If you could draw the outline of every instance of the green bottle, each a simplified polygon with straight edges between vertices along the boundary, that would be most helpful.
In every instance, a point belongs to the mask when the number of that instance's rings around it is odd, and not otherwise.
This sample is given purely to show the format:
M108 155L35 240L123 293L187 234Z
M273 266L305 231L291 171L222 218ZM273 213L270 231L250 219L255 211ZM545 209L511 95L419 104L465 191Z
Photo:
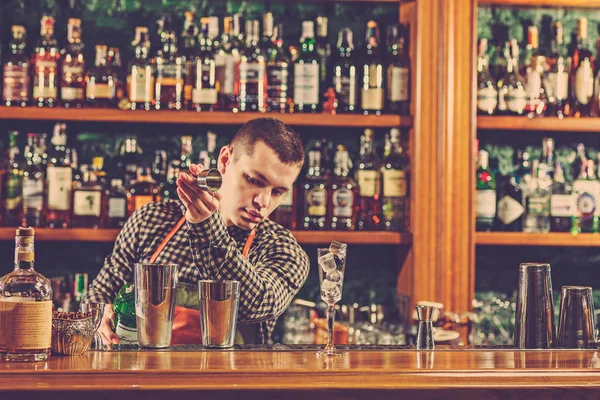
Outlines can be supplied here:
M134 283L128 283L120 289L113 305L113 310L115 314L114 325L113 329L120 340L120 344L138 344L136 322L135 299L135 290Z

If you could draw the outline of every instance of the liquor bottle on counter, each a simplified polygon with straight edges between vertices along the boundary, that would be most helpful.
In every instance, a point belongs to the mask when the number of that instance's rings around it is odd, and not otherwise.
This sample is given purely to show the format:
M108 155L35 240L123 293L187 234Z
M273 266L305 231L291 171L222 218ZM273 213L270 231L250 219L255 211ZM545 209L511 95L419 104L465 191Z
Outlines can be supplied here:
M120 156L117 162L117 169L118 173L123 173L123 180L126 187L129 187L137 175L137 170L141 151L138 146L137 138L134 135L125 139L120 149Z
M407 231L409 220L409 194L408 187L410 167L410 159L403 150L400 144L400 130L394 127L390 132L390 143L391 151L389 155L384 158L382 168L383 187L382 204L384 229L392 231Z
M13 25L11 29L12 35L12 39L10 43L10 53L8 54L4 63L3 72L2 103L6 106L25 106L29 104L31 100L30 95L30 80L29 69L30 63L28 55L25 53L26 45L26 31L24 26L18 25Z
M118 291L113 307L115 315L112 328L115 333L120 339L120 344L129 344L138 345L136 322L135 297L134 283L127 283Z
M328 192L330 197L328 201L329 207L329 214L328 218L331 230L354 230L356 226L357 214L357 205L358 187L354 180L350 177L350 171L352 167L352 162L349 154L344 145L338 145L334 160L335 166L333 170L333 174L330 179L330 186Z
M116 106L117 99L116 94L116 78L113 72L109 67L107 63L108 49L106 45L97 45L95 48L96 52L95 67L89 69L86 75L86 98L87 102L91 107L98 108L110 108Z
M127 214L127 192L124 187L121 179L111 179L111 187L105 191L106 207L106 218L104 227L108 229L119 229L123 227L128 215Z
M202 33L200 37L200 50L198 56L194 59L193 78L193 83L191 109L198 111L213 111L218 108L218 90L216 76L216 63L212 46L213 42L209 37L208 28L208 24L202 24Z
M575 117L586 116L590 116L593 99L594 69L594 61L592 52L586 46L586 42L588 34L588 22L587 18L582 18L578 20L577 42L577 46L572 56L571 75L571 91L573 112Z
M42 165L39 144L39 135L34 133L29 133L27 145L25 149L25 165L24 165L22 186L23 194L23 214L21 226L28 227L43 227L44 187L45 180L44 171Z
M185 60L185 64L184 75L185 79L184 90L184 97L185 103L189 106L191 106L192 98L192 92L194 84L194 76L193 72L196 59L198 55L197 44L197 37L199 33L198 27L194 22L195 16L192 11L188 11L184 12L184 18L185 18L181 40L183 47L181 53Z
M161 33L162 48L158 53L156 59L155 103L155 108L158 110L164 109L175 110L182 110L184 105L184 79L185 59L179 55L177 45L177 40L175 32L169 30L171 25L165 24L164 29Z
M46 221L47 226L51 228L67 228L70 222L72 175L72 170L70 162L66 157L66 147L67 141L66 124L62 123L55 124L53 136L51 141L53 148L51 152L50 161L47 167Z
M49 16L43 16L41 20L41 38L34 51L32 58L33 80L33 104L42 107L52 107L56 105L58 98L59 76L59 65L60 52L54 34L54 18Z
M546 79L544 83L548 105L546 114L553 116L564 117L568 103L569 91L569 71L568 58L565 56L563 48L563 30L561 22L556 22L553 27L554 36L551 45L551 50L552 54L548 58L549 70L546 75Z
M327 197L326 179L322 173L321 160L322 154L320 142L316 142L314 148L308 152L308 168L304 180L302 197L303 203L302 228L310 230L325 230L327 213Z
M357 90L357 70L356 63L354 56L353 33L349 28L344 28L339 31L337 45L338 51L337 56L333 66L333 84L338 100L338 112L347 113L352 113L357 111L358 94Z
M382 224L381 203L380 195L381 189L381 163L375 151L374 144L374 131L371 129L365 129L361 139L359 163L356 172L356 180L359 186L359 212L357 226L358 230L379 230Z
M246 46L240 51L240 59L236 66L236 71L235 95L237 103L236 108L240 111L251 111L266 112L267 91L266 64L267 55L262 48L258 46L259 38L260 25L258 20L248 20L246 23Z
M295 110L298 112L317 112L321 110L320 99L320 72L317 54L315 50L314 29L314 21L303 21L302 25L301 50L300 54L294 64L294 98Z
M514 176L504 176L497 183L497 201L496 217L497 221L496 225L496 229L500 231L511 232L523 232L523 224L524 212L522 191L518 185Z
M4 361L10 361L33 362L46 360L50 354L52 330L52 289L50 281L34 269L35 254L34 243L34 237L35 233L33 228L17 228L16 233L14 270L0 280L0 359Z
M137 179L133 182L129 191L128 206L128 214L130 215L135 211L147 204L153 202L157 202L161 200L160 192L158 184L152 179L151 170L149 167L139 167L137 171Z
M573 187L565 182L564 172L561 164L557 162L556 163L554 174L554 182L551 187L550 214L550 231L555 232L570 232L573 225L573 217L576 212L575 198L572 193Z
M234 108L235 102L235 94L234 96L235 86L236 66L240 59L240 21L241 17L239 14L234 17L224 17L224 30L215 53L216 71L216 79L218 84L219 108L226 110L230 110Z
M294 185L291 190L288 191L283 194L281 202L277 209L275 209L269 218L275 222L279 224L288 229L292 229L292 230L297 228L297 208L296 206L297 202L295 201L296 197L296 185Z
M489 153L484 150L480 150L478 154L478 167L476 173L476 231L491 231L496 215L496 184L494 175L489 168Z
M529 42L525 68L526 80L525 90L527 95L527 102L525 110L530 118L535 116L544 115L546 107L546 96L542 83L545 78L545 71L547 67L546 57L540 54L539 47L539 32L537 26L528 26L528 40Z
M155 82L153 66L149 58L150 44L149 36L147 27L137 27L135 41L132 43L135 47L135 58L130 62L127 81L129 101L131 110L151 110L154 106L154 90Z
M410 62L407 55L408 53L407 39L408 33L405 26L401 24L393 24L387 27L387 40L389 57L391 61L387 68L387 106L390 112L402 115L406 115L410 114Z
M498 82L498 96L499 98L497 110L499 114L517 115L521 115L525 112L525 108L527 104L527 94L525 88L525 84L523 79L519 72L518 63L518 56L519 52L516 40L512 40L505 48L505 54L508 60L506 74Z
M3 191L4 195L4 222L6 226L15 227L20 225L22 213L22 179L23 171L20 164L19 155L18 139L19 131L9 131L9 137L8 160L8 169L4 183Z
M478 51L478 62L477 69L478 73L477 106L477 112L481 115L491 115L495 113L498 103L498 97L497 84L489 73L487 51L487 39L484 38L480 40Z
M385 96L384 89L384 74L383 57L379 42L379 28L376 22L371 20L367 23L366 40L366 53L363 64L363 76L361 96L361 107L365 115L371 114L380 115L384 108L384 100Z
M541 164L536 159L532 163L532 179L525 179L521 184L525 200L525 207L524 232L533 233L547 233L550 229L550 213L551 181L545 168L545 165Z
M85 87L85 74L86 68L85 61L85 57L83 52L84 46L81 40L81 20L76 18L69 18L67 28L67 38L68 44L62 52L60 97L63 107L68 108L79 108L83 107L86 98Z
M272 112L279 112L283 113L287 111L289 107L291 94L289 75L290 62L283 45L283 25L279 24L274 28L273 45L267 51L267 111Z
M328 18L325 16L317 16L316 20L317 30L316 28L317 34L315 45L319 68L319 73L320 91L322 91L331 83L329 65L330 67L329 59L331 55L331 45L328 40Z
M87 165L81 165L82 177L82 181L75 184L72 191L72 211L71 226L75 228L100 228L103 226L104 212L103 214L104 194L103 187L98 183L96 175L92 170L91 166Z
M575 198L576 208L575 217L574 217L571 231L573 234L584 233L599 233L599 221L600 209L598 205L600 201L600 183L597 178L594 168L594 161L587 159L581 166L581 171L577 178L573 183L573 193Z

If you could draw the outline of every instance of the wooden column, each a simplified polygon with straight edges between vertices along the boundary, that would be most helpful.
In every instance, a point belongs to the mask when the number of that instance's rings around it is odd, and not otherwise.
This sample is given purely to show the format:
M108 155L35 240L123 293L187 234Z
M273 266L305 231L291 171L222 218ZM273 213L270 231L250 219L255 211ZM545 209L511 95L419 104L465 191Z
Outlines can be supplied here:
M475 132L473 85L474 29L476 6L474 0L416 0L416 32L414 38L415 56L414 81L415 134L413 142L412 211L413 248L410 259L412 265L405 265L399 276L398 287L400 291L411 295L412 301L429 300L443 302L447 310L459 312L470 309L474 286L474 222L471 196L473 155L472 151Z

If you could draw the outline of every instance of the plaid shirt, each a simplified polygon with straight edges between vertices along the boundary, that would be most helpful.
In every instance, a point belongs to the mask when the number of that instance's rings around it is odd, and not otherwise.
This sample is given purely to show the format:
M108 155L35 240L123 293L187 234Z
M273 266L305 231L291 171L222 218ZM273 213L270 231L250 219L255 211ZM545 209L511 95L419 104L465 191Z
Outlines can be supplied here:
M179 265L179 282L195 284L200 280L240 280L240 295L238 318L239 323L258 323L258 342L266 343L272 334L276 319L283 313L306 280L309 270L308 257L288 230L267 219L258 224L254 241L247 259L242 256L243 248L250 231L234 226L226 227L218 210L209 219L197 224L185 223L167 244L157 259L157 263L173 263ZM119 289L125 284L133 281L133 265L137 262L148 262L163 239L185 213L185 208L179 200L168 200L148 204L132 214L117 237L113 251L105 260L104 266L93 282L86 296L86 301L112 303ZM211 248L209 256L209 241Z

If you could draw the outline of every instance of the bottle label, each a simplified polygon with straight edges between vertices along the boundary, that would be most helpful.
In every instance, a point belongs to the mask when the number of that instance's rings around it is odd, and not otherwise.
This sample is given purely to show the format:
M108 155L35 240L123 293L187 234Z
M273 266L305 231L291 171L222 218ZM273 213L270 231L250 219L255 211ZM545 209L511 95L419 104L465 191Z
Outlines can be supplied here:
M3 100L25 101L29 101L29 77L27 65L9 65L5 63L4 71Z
M598 205L598 199L600 199L600 182L591 180L576 180L573 185L573 192L576 198L576 205L577 213L582 216L600 215L600 211Z
M383 197L405 197L407 193L407 181L405 172L401 170L385 169L382 171L383 179Z
M515 113L521 113L525 108L527 104L527 94L525 90L522 86L518 86L510 89L509 90L505 97L506 104L508 109L509 110Z
M476 190L476 217L490 218L494 218L496 214L496 190Z
M587 105L591 100L593 95L594 85L594 79L592 66L589 58L585 58L587 59L582 60L575 74L575 95L578 102L583 105Z
M384 92L383 88L371 88L367 89L362 89L361 94L361 105L362 109L367 110L382 110L384 102Z
M183 70L184 66L182 64L170 63L165 63L164 62L157 64L157 80L163 85L175 85L178 83L183 83Z
M535 197L529 196L527 202L527 209L528 215L541 216L548 216L550 212L550 205L548 197Z
M567 194L555 194L551 196L550 205L550 215L554 217L570 217L574 216L577 208L575 195Z
M90 191L80 190L75 192L74 191L73 202L73 214L81 216L94 216L99 217L101 212L101 192L97 191Z
M354 193L349 188L342 187L334 191L332 198L333 206L333 216L338 217L345 217L349 218L352 217L354 200Z
M129 345L138 345L138 340L137 329L125 325L119 321L119 322L115 328L115 334L120 338L120 344Z
M36 54L33 63L35 73L33 77L33 97L36 98L56 99L58 94L58 64L56 58L49 53L46 55Z
M327 193L326 189L319 187L313 187L307 192L306 199L308 207L308 216L314 216L321 217L326 215L327 207L326 208L327 200Z
M61 90L61 99L64 101L69 101L82 100L85 98L84 93L85 95L84 90L83 88L71 87L62 87Z
M108 218L125 218L126 216L127 208L126 199L122 198L110 198L108 201Z
M153 200L153 196L147 195L137 195L133 198L135 198L134 204L135 206L135 210L137 210L147 204L151 203Z
M214 61L210 61L207 63L196 63L196 69L194 87L192 91L192 102L195 104L206 104L213 105L217 103L216 74Z
M48 209L59 211L66 211L70 209L70 199L72 180L72 169L69 167L64 167L48 166L47 170L48 182Z
M477 108L484 112L493 112L498 105L498 93L496 89L492 86L486 86L488 87L478 89L477 94Z
M526 82L526 91L529 101L530 105L537 107L540 99L540 93L542 86L542 79L540 73L535 70L527 71Z
M217 89L193 89L192 94L192 102L195 104L206 104L213 105L217 103Z
M561 72L552 72L547 74L548 86L546 89L548 92L548 97L553 98L560 101L566 100L568 96L568 73L563 71Z
M287 99L288 86L289 72L288 74L287 64L283 65L267 65L267 92L269 100L274 103L278 102L282 103L286 103Z
M34 209L40 211L43 209L44 181L42 179L23 179L23 205L24 209Z
M405 67L397 67L390 65L388 69L388 97L390 101L395 102L407 101L409 96L409 69Z
M7 185L7 192L5 202L5 208L10 211L14 210L18 208L22 200L22 189L21 178L12 176L8 178Z
M113 99L115 96L114 85L110 85L107 83L96 83L88 82L86 89L86 97L90 99Z
M294 66L294 102L297 104L319 104L319 64L300 64L296 63Z
M372 197L379 193L379 176L378 171L374 170L359 170L357 174L357 179L359 187L360 197Z
M132 66L131 74L128 78L129 84L129 100L133 103L148 103L152 102L154 94L154 77L150 66L142 67Z
M504 225L508 225L512 223L522 216L524 212L524 208L522 204L511 196L506 195L499 200L497 206L497 214L498 218Z
M62 69L62 79L63 83L61 86L61 99L65 101L84 100L85 95L83 87L75 87L72 85L76 85L84 80L84 64L75 60L69 65L63 64Z
M13 350L37 350L51 348L52 324L52 301L50 300L36 302L37 301L25 301L21 298L5 299L0 300L0 348L7 348Z
M235 73L236 57L232 54L223 53L215 55L216 69L217 80L220 84L221 92L226 95L230 95L233 94L235 86Z
M38 98L56 99L57 97L57 88L55 87L41 86L37 86L37 85L33 87L33 97L37 99Z
M245 89L245 97L244 101L248 103L254 103L263 104L264 99L266 68L265 63L253 62L251 63L240 63L239 66L240 90L239 96L242 97Z
M357 101L357 95L356 80L355 76L347 75L336 75L333 79L334 87L338 96L338 101L340 106L355 106Z

